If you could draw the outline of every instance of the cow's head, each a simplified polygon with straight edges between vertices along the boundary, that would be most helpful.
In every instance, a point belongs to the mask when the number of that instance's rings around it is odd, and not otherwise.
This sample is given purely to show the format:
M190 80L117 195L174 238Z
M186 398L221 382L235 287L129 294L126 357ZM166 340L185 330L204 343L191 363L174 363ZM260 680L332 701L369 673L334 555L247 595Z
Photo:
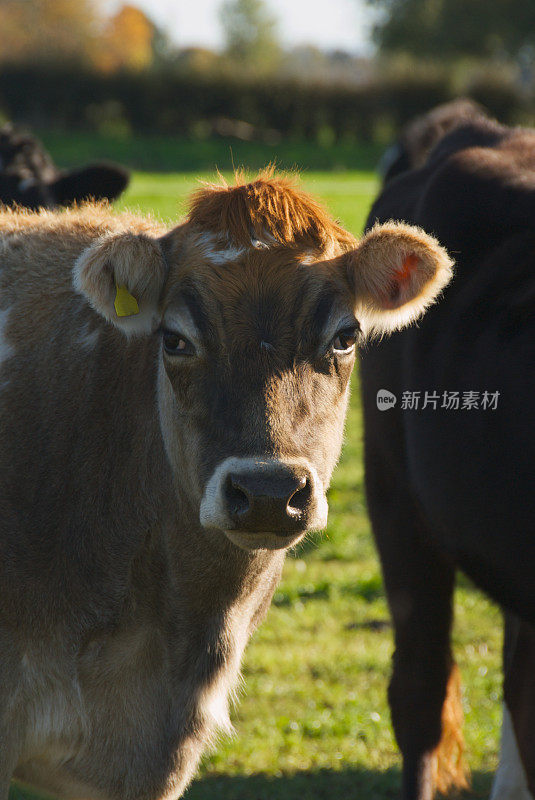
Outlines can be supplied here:
M59 170L56 166L38 138L8 123L0 128L0 204L19 206L36 210L40 208L55 208L59 206L68 206L90 200L100 201L104 200L113 201L124 191L129 181L129 172L122 166L108 162L99 162L77 169Z
M267 175L250 184L203 189L194 197L187 221L159 239L127 233L101 239L81 256L75 269L75 286L101 314L126 334L151 337L158 341L158 402L163 439L179 492L185 493L205 529L224 533L236 544L246 549L287 547L299 540L307 530L325 527L327 516L326 490L341 449L350 375L355 361L355 347L366 335L391 331L418 317L451 277L451 263L445 251L421 230L393 223L376 227L358 242L329 218L320 206L286 180Z

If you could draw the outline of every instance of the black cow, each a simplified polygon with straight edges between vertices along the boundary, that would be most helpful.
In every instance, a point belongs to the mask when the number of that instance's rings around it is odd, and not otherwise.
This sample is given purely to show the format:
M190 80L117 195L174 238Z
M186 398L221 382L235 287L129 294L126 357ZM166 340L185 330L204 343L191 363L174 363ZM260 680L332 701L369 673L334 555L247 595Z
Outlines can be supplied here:
M24 206L34 210L40 207L51 208L66 206L91 198L98 200L115 200L127 186L129 181L129 172L120 165L103 162L93 164L79 169L61 170L57 168L39 140L27 133L16 128L8 123L0 129L0 204Z
M475 107L451 118L419 161L401 148L366 224L395 218L419 225L435 235L457 261L455 277L439 303L418 324L364 350L361 363L365 432L366 485L369 508L395 627L395 650L389 696L394 728L403 757L403 800L430 800L435 790L463 784L461 713L457 675L450 647L454 574L459 567L504 608L522 618L520 623L509 617L505 693L511 716L506 712L502 756L505 762L494 795L497 800L528 798L535 793L535 756L529 716L510 690L517 681L529 703L535 689L521 654L535 653L532 627L535 620L535 504L533 498L535 451L535 132L501 126ZM396 405L380 403L383 389L397 397Z
M459 127L464 123L486 116L485 111L482 106L468 98L457 98L456 100L440 105L423 115L416 117L406 125L397 141L385 151L379 165L379 171L385 184L403 172L423 166L434 147L449 131Z

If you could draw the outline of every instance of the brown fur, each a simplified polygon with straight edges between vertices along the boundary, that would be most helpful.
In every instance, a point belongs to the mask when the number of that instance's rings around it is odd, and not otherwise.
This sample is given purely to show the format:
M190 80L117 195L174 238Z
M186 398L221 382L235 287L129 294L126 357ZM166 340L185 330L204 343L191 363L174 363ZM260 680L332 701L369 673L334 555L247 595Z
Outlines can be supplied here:
M62 797L155 800L179 795L189 782L202 752L219 728L228 728L227 701L238 679L240 659L248 637L265 614L281 571L285 549L316 523L340 448L354 352L335 353L332 343L341 325L356 324L354 312L369 307L380 327L380 299L359 297L359 279L381 265L383 250L389 251L388 293L395 291L411 231L376 230L360 260L354 241L311 200L284 181L269 175L243 187L207 190L194 199L189 219L168 233L155 222L94 205L59 214L0 212L0 525L0 790L5 796L11 775ZM240 531L200 525L200 510L217 502L207 490L227 461L257 465L272 463L294 472L304 466L312 489L296 530ZM424 310L428 260L439 272L446 256L415 230L414 285ZM170 355L163 345L162 327L171 326L194 342L191 358ZM113 303L118 282L137 297L140 314L117 318ZM408 290L406 302L418 303Z
M297 187L295 179L289 177L275 176L272 168L268 168L253 182L243 183L240 175L236 176L236 186L211 185L201 189L193 195L190 206L189 219L192 225L224 236L237 245L249 247L252 239L264 240L266 236L281 244L291 245L320 252L327 251L334 245L347 249L354 245L355 239L332 219L317 201Z
M447 687L446 696L442 710L442 733L440 742L433 755L433 781L435 789L446 795L450 789L468 789L470 784L469 769L464 757L465 745L462 729L464 716L462 707L461 690L461 675L456 663L451 671Z
M452 272L452 263L445 250L421 229L399 223L390 223L386 225L376 225L361 239L350 264L353 269L353 282L362 309L358 315L365 321L370 332L376 331L380 333L405 326L422 314L422 304L427 306L436 300L437 295L450 280ZM357 266L355 270L353 260Z
M413 610L409 620L395 619L396 652L390 697L393 721L403 758L403 798L429 800L431 781L421 781L434 750L435 778L439 788L466 784L462 761L461 707L450 674L453 573L458 567L495 600L522 618L526 632L535 619L535 606L532 588L533 550L525 532L535 526L531 493L534 431L532 418L524 413L524 398L532 393L533 292L533 235L530 224L535 190L535 137L532 131L503 126L485 116L472 102L459 101L437 108L409 125L385 162L388 167L383 190L370 211L368 227L397 216L433 231L457 258L456 277L443 302L413 331L404 332L363 352L361 371L366 434L367 498L389 598L403 594ZM523 647L518 649L518 670L505 663L504 696L507 704L507 686L514 684L515 713L505 708L502 765L498 772L492 797L521 796L534 784L533 736L523 712L530 708L529 693L521 687L524 675L532 682L532 667ZM467 422L460 413L394 410L391 414L376 414L376 393L386 386L399 397L406 390L463 390L492 383L504 403L492 420L482 415ZM505 653L516 654L516 644L509 640ZM508 615L505 633L514 624Z

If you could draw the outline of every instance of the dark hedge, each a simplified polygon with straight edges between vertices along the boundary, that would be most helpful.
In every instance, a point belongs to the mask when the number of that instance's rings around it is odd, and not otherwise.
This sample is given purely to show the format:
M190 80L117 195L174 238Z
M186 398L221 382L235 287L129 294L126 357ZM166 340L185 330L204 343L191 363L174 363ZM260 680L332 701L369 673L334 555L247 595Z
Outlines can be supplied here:
M151 73L105 76L75 68L45 67L2 67L0 71L0 111L8 118L39 128L54 128L72 130L120 130L135 133L158 133L193 137L207 135L215 121L222 118L245 121L257 131L273 131L285 137L319 141L326 136L335 142L350 138L362 141L371 141L381 136L389 139L409 118L453 97L447 78L383 80L357 87L305 85L294 82L235 80ZM473 87L472 96L483 103L504 122L512 122L524 109L522 99L513 88L481 83Z

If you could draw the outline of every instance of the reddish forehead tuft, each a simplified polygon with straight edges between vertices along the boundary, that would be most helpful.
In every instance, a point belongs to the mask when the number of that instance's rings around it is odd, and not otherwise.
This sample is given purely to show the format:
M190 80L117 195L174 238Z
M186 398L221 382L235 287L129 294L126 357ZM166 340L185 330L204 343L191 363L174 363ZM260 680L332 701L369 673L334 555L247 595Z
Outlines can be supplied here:
M354 246L354 238L334 221L317 201L297 187L294 180L283 176L274 176L272 170L262 172L254 182L240 183L238 178L235 186L214 186L204 187L193 195L190 206L189 222L196 227L224 236L237 246L250 247L252 240L266 241L266 237L280 244L301 246L324 251L337 243L343 250Z

